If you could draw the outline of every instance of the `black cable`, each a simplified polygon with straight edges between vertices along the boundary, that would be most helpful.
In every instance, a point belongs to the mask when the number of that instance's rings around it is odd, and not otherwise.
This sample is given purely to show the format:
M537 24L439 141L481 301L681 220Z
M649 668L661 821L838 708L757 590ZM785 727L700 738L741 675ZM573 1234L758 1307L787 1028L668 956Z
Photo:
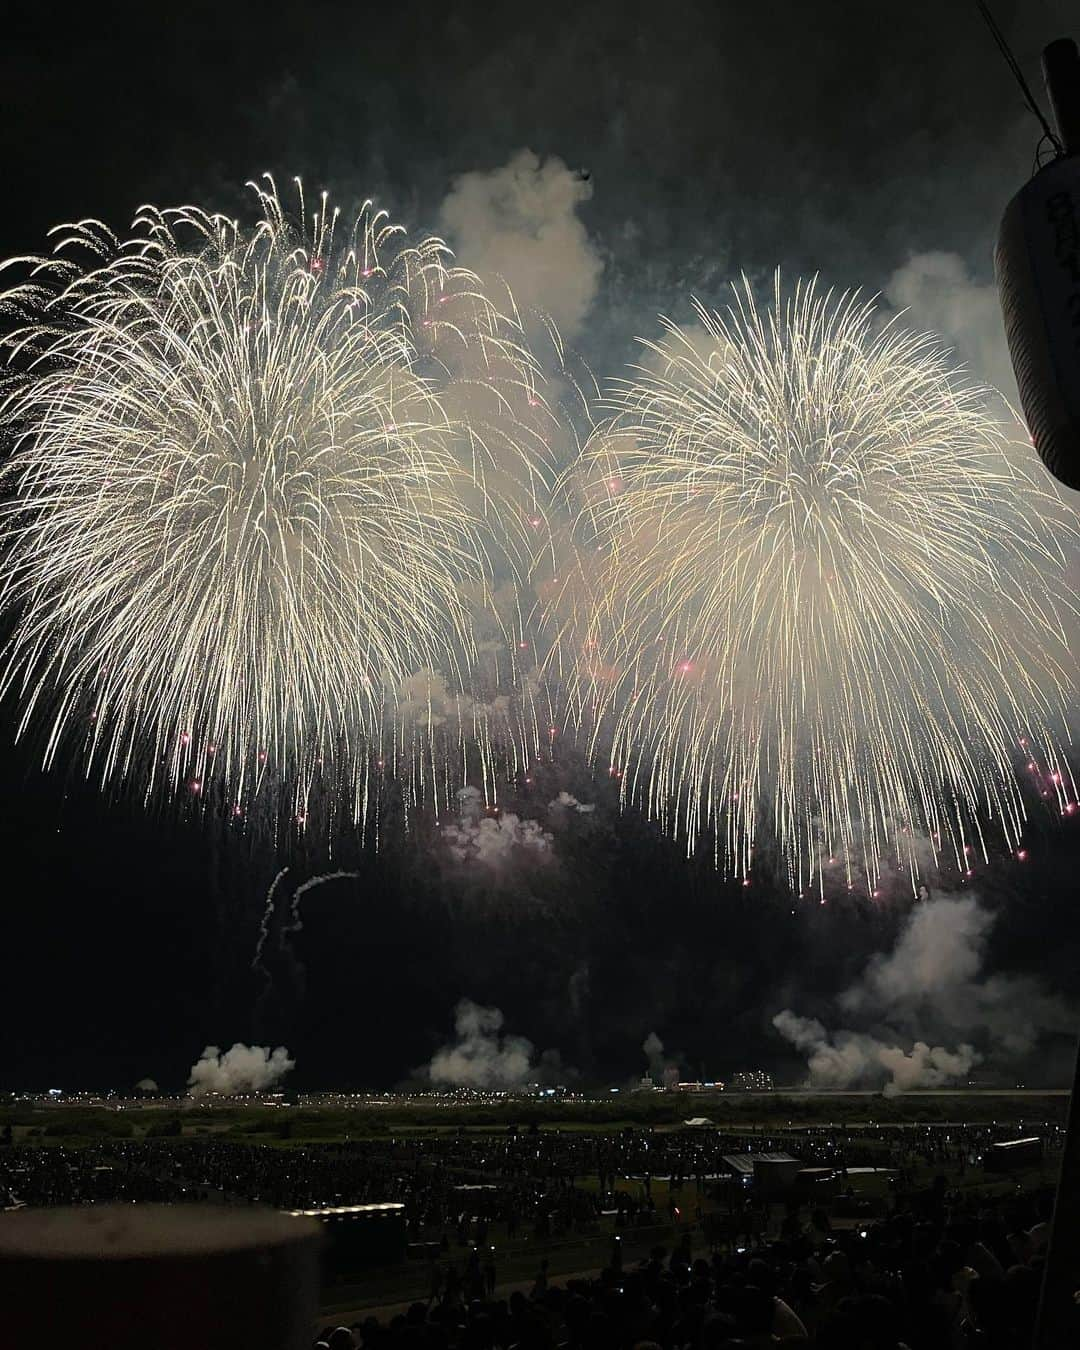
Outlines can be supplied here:
M975 0L976 5L1005 61L1021 89L1026 105L1040 123L1044 133L1043 140L1049 140L1058 156L1064 153L1064 148L1038 104L1028 85L1021 68L1013 54L1004 35L996 22L985 0Z

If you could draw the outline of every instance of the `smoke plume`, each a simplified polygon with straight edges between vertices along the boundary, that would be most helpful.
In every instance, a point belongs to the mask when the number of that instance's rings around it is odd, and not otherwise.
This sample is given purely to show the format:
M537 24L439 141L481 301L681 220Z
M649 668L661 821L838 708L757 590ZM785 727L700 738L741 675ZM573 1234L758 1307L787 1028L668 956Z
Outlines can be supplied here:
M139 1080L135 1086L137 1091L141 1093L148 1094L158 1093L159 1089L157 1082L148 1076Z
M981 1061L1001 1072L1031 1056L1044 1035L1071 1031L1073 1019L1068 1007L1027 975L984 974L987 943L995 919L973 893L926 900L913 907L891 952L873 955L863 976L836 1000L844 1021L858 1023L830 1032L822 1022L785 1009L771 1019L776 1030L807 1058L810 1086L826 1088L877 1087L884 1081L886 1093L941 1086L964 1079ZM946 1042L959 1040L952 1051Z
M642 1045L642 1049L646 1057L648 1066L647 1074L656 1083L669 1087L679 1080L678 1064L665 1054L664 1044L656 1032L651 1030Z
M786 1009L773 1016L773 1024L780 1033L808 1058L809 1086L824 1089L842 1089L880 1085L882 1077L888 1075L883 1089L888 1096L916 1088L939 1087L963 1079L980 1059L972 1046L963 1043L953 1052L917 1040L909 1053L900 1046L888 1044L870 1035L843 1030L831 1035L819 1020L800 1017Z
M595 297L602 265L577 214L577 208L592 196L591 186L582 174L573 172L556 156L543 161L531 151L523 148L506 165L490 173L472 172L459 176L442 205L439 224L454 245L459 262L485 278L500 276L507 284L521 310L539 310L549 315L565 336L576 336Z
M437 1051L427 1068L426 1075L433 1084L481 1089L511 1089L535 1082L549 1082L566 1075L557 1051L546 1051L536 1060L534 1046L528 1039L503 1033L504 1017L501 1009L481 1006L462 998L455 1010L455 1041Z
M252 1092L264 1091L275 1084L295 1067L295 1061L289 1058L287 1050L281 1045L272 1051L267 1047L254 1045L250 1046L237 1042L227 1051L222 1053L216 1045L207 1046L190 1071L188 1081L192 1097L214 1094L227 1096Z

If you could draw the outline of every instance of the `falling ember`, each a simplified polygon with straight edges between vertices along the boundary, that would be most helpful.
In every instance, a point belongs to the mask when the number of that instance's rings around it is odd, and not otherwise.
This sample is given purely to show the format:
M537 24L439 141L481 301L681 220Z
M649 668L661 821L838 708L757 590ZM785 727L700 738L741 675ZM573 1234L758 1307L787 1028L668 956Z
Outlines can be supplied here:
M667 321L642 362L607 395L608 418L596 427L576 468L578 532L590 558L564 624L568 651L591 632L602 632L612 678L601 683L589 662L570 663L572 705L588 713L594 752L622 765L639 804L693 849L702 836L715 841L717 864L738 875L762 833L795 888L813 874L821 843L875 891L887 857L915 872L922 840L959 856L973 821L991 818L1013 850L1026 807L1011 755L1019 726L1052 764L1069 731L1059 710L1076 704L1078 663L1067 643L1074 603L1065 560L1078 531L1065 506L1042 486L1042 472L988 411L987 390L971 382L936 340L882 321L872 302L803 282L785 292L778 274L772 296L760 307L747 280L720 311L697 305L694 333ZM694 663L678 649L688 638L707 658L707 671L689 680ZM740 801L730 792L733 780L748 785Z

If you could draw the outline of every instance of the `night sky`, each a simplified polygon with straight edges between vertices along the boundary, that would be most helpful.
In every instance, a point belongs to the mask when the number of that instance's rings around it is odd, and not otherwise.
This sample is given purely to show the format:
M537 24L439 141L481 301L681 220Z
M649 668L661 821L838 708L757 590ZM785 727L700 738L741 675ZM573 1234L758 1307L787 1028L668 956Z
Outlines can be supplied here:
M0 245L3 256L41 250L50 225L91 215L122 231L143 201L243 211L245 181L268 169L349 203L371 195L415 231L437 228L441 205L460 174L495 171L523 148L588 171L592 194L578 209L602 268L595 300L572 340L599 378L618 373L659 312L685 319L691 293L715 301L737 273L820 272L827 282L882 291L943 331L979 374L998 379L1005 359L990 307L991 247L1002 207L1030 171L1038 130L971 4L921 0L897 4L589 3L505 6L486 2L449 4L228 6L85 6L81 13L21 3L6 23L0 58L5 202ZM872 954L890 950L908 917L909 898L796 909L777 886L730 886L634 816L619 817L608 784L593 785L569 752L548 784L599 804L593 823L562 841L557 866L542 875L463 880L434 865L420 845L392 843L379 857L342 838L331 864L313 841L301 857L121 795L106 798L80 780L76 764L42 775L35 746L14 746L11 707L0 713L4 801L0 835L7 890L0 950L0 1088L129 1085L146 1074L177 1088L205 1043L284 1042L297 1058L294 1086L390 1086L427 1061L451 1033L454 1006L463 996L503 1009L509 1029L560 1055L587 1080L623 1081L645 1069L642 1040L655 1030L685 1073L716 1075L762 1063L792 1081L800 1065L769 1024L782 1006L825 1017L833 996L859 978ZM980 975L1067 1000L1080 957L1080 924L1073 902L1080 833L1035 814L1027 865L1003 859L977 880L981 901L995 916ZM273 951L269 990L249 968L265 889L284 864L296 882L332 866L355 866L361 877L311 893L290 948ZM1076 9L1066 0L998 1L996 15L1034 83L1042 44L1070 32ZM1062 1080L1070 1048L1059 1019L1021 1070L1029 1082ZM948 254L952 291L920 283L911 258ZM951 1034L928 1013L927 1034Z

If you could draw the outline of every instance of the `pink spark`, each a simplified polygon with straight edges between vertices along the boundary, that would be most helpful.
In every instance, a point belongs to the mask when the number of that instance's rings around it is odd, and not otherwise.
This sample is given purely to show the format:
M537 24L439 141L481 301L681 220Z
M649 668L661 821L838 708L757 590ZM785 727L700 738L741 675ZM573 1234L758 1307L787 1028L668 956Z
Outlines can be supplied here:
M1017 859L1022 862L1027 860L1028 856L1028 851L1025 849L1019 849L1016 854Z

